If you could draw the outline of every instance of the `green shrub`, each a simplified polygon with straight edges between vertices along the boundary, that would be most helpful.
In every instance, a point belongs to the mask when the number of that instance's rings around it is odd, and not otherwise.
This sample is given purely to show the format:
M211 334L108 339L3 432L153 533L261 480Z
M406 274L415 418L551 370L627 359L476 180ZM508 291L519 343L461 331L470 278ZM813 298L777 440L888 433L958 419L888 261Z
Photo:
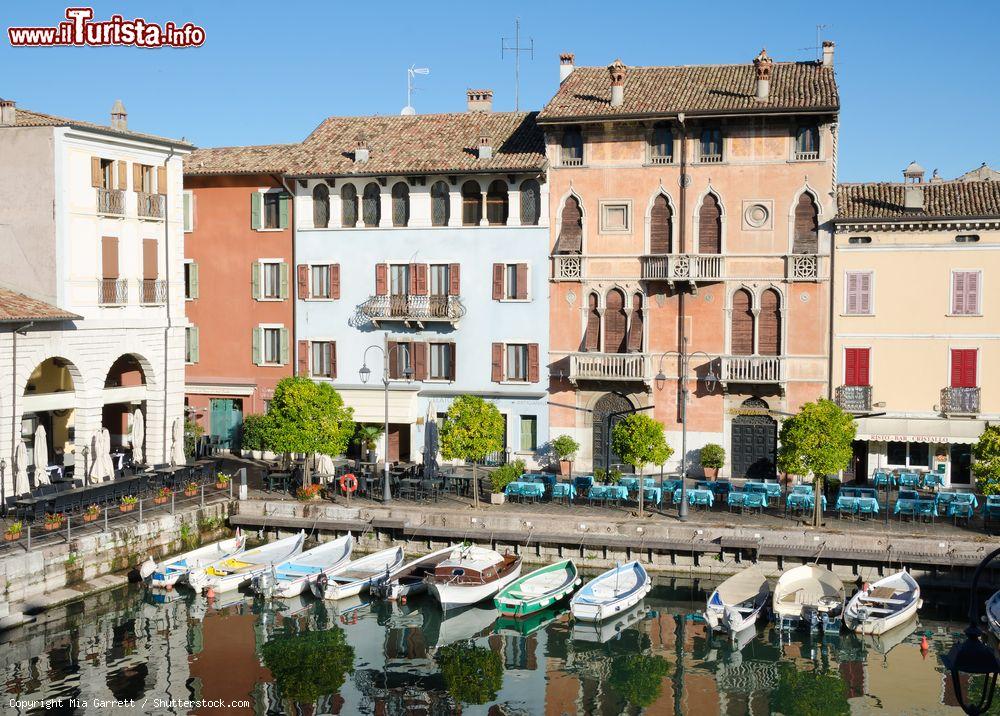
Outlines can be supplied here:
M266 415L260 414L252 414L246 416L243 421L242 430L241 447L245 450L265 450L265 438L267 426L267 419Z
M500 467L494 470L491 474L491 483L493 494L502 493L507 485L511 482L518 480L525 471L526 466L524 460L517 460Z
M581 446L569 435L561 435L551 442L552 450L559 460L571 460Z
M707 468L722 469L725 459L725 451L722 446L714 443L708 443L701 448L700 453L700 460L702 467Z
M986 428L973 447L973 454L976 460L972 466L972 471L976 479L977 489L984 495L1000 494L1000 426L992 425Z
M606 471L602 468L598 467L593 470L593 475L595 483L604 483L606 478Z
M607 479L607 483L614 485L618 484L623 476L623 473L617 468L612 468L608 474Z

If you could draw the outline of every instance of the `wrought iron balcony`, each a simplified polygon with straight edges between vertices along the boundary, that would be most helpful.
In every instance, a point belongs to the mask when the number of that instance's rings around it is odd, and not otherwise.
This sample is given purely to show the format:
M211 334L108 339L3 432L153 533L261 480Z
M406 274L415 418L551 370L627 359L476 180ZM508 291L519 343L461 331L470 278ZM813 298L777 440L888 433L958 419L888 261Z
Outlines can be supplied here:
M142 192L137 192L138 206L138 215L144 218L163 219L165 216L165 203L166 197L161 194L153 194Z
M583 257L580 255L557 255L553 257L554 264L553 275L554 280L561 280L575 281L583 279Z
M642 257L642 280L659 281L668 281L671 285L676 281L686 281L692 283L717 281L722 279L724 275L724 256L716 254L671 254L667 255L649 255Z
M120 190L97 188L97 212L103 214L120 215L124 215L124 192Z
M850 385L841 385L836 388L835 393L835 401L838 406L844 410L850 412L866 412L871 410L872 402L872 386Z
M141 286L141 302L144 304L162 304L166 302L166 281L163 279L142 279L140 284Z
M722 383L777 384L784 382L784 361L783 356L737 355L725 355L720 357L721 367L721 379Z
M107 278L98 280L98 304L106 306L124 305L128 303L128 287L127 280L122 278Z
M820 257L813 254L791 254L786 256L786 279L789 281L817 281L820 277Z
M981 389L977 387L946 387L941 390L940 403L941 412L945 414L964 415L977 415L980 411L980 395Z
M407 324L414 323L420 325L430 322L446 322L456 324L465 315L466 309L457 296L427 295L377 295L369 298L359 306L359 313L377 325L381 321L399 321Z
M639 353L611 353L581 352L570 354L570 380L574 383L581 380L592 380L626 382L652 382L652 372L649 354Z

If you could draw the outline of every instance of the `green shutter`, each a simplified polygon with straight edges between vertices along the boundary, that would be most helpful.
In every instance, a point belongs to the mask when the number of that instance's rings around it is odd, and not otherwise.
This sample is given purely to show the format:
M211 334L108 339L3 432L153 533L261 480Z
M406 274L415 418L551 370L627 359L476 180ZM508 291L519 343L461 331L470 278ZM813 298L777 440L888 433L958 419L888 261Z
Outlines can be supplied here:
M183 229L185 232L189 232L193 230L192 202L192 195L188 192L183 192Z
M280 298L283 300L287 300L289 296L289 264L282 262L280 265Z
M289 362L289 354L290 350L289 341L289 333L288 329L284 327L280 329L280 365L287 365Z
M289 220L289 206L291 197L286 193L281 193L279 200L279 228L284 229L288 228Z
M261 343L261 330L258 326L252 329L252 362L258 366L262 364Z
M253 192L251 195L251 227L255 230L260 230L262 227L263 201L263 196L261 192Z
M189 280L190 296L193 300L199 298L199 276L198 265L195 261L189 264Z
M521 416L521 423L520 449L523 451L534 450L536 445L536 421L528 416Z
M252 263L252 298L255 300L261 300L261 267L260 263L256 261Z
M189 350L191 363L199 363L200 353L199 349L200 343L199 328L196 326L189 327L190 337L189 336L190 344L190 348Z

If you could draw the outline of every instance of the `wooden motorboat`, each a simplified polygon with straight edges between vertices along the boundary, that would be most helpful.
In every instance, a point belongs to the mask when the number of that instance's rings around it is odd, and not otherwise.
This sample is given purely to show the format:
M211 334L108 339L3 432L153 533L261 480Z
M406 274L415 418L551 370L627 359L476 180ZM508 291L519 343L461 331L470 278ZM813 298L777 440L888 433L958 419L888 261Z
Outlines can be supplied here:
M576 619L587 621L601 621L626 611L636 605L652 589L650 576L638 561L632 561L607 571L587 583L571 600L571 612Z
M237 556L220 560L200 569L192 570L188 576L188 584L197 591L206 591L210 589L217 593L232 591L255 576L271 569L272 565L283 562L300 553L305 539L305 532L301 530L298 534L275 541L241 553Z
M424 578L428 588L445 610L471 605L492 597L521 575L521 557L509 554L503 555L491 549L470 545L455 550L435 568L434 573Z
M369 587L372 582L387 571L391 572L403 563L404 555L402 547L392 547L349 562L329 574L322 573L308 585L314 596L324 599L337 600L357 595Z
M297 596L308 589L308 585L324 574L329 575L349 562L354 544L354 537L349 533L344 536L322 544L276 565L270 570L255 576L251 582L254 591L264 596L285 598Z
M865 585L849 601L844 611L843 619L845 626L857 633L879 635L914 618L921 604L920 587L908 572L904 570L888 576L870 585Z
M203 568L221 560L236 556L244 550L245 538L239 529L233 538L213 543L176 556L158 564L149 557L140 570L150 587L170 588L185 580L191 571Z
M370 592L373 597L391 600L397 600L404 597L408 598L425 592L427 588L424 578L432 574L438 565L450 556L457 546L450 546L435 551L406 563L374 580L370 586Z
M715 589L707 601L704 618L713 631L723 631L735 635L754 626L759 616L769 603L771 595L770 587L764 574L755 566L751 566L727 579Z
M537 569L513 582L501 591L494 599L494 604L504 617L524 617L542 610L569 595L582 581L573 560L565 560L560 562Z
M842 580L831 571L814 564L795 567L782 574L774 589L772 607L775 619L780 629L791 629L803 626L812 629L821 628L825 631L838 631L845 601L845 590Z

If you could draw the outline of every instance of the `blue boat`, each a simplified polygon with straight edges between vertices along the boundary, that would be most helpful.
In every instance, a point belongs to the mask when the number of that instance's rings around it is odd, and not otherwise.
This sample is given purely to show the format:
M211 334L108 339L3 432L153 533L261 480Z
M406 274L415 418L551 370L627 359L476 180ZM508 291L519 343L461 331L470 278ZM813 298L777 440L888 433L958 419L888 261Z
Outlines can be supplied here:
M577 619L584 621L602 621L626 611L637 604L651 589L651 580L647 572L638 561L632 561L623 565L619 565L588 582L571 600L571 613Z

